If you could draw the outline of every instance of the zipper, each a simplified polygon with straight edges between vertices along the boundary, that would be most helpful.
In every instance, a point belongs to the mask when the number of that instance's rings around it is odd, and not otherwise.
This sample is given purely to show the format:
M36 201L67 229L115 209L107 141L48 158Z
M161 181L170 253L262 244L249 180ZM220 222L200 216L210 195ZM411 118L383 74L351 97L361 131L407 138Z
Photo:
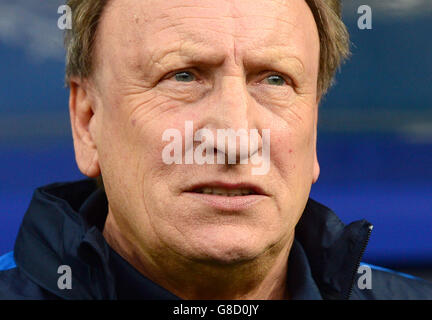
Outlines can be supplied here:
M356 263L355 268L352 274L351 286L346 297L346 299L347 301L350 297L352 293L354 285L355 278L359 267L360 267L361 260L365 250L369 241L373 226L374 225L370 224L369 223L368 230L366 241L364 241L358 258Z

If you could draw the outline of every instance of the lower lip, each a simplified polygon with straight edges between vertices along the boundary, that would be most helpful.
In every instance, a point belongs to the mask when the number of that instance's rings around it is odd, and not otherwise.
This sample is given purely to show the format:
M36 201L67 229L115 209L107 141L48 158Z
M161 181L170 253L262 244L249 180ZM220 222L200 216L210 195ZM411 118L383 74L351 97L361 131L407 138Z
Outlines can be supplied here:
M197 193L189 192L184 193L216 209L224 211L239 211L247 209L255 205L262 200L264 200L268 196L260 195L232 196L224 196L218 195Z

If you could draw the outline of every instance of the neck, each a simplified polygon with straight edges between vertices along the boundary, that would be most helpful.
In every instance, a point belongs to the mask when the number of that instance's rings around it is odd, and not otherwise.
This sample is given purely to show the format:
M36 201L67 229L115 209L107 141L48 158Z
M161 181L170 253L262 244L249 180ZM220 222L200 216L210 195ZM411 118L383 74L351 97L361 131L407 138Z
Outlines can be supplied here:
M286 285L287 266L288 256L293 240L293 235L283 244L275 245L255 259L229 264L222 264L215 262L194 261L181 256L167 249L163 254L150 255L140 248L136 241L127 239L120 230L111 214L108 215L103 234L109 245L120 255L142 274L151 280L183 299L189 299L196 300L201 299L210 300L214 299L227 300L239 299L244 300L277 300L288 299L288 293Z

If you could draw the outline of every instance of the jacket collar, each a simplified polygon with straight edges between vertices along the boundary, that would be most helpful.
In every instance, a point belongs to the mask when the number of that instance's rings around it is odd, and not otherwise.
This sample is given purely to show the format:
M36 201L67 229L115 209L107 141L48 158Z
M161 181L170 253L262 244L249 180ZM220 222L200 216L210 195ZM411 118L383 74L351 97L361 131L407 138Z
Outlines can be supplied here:
M370 236L372 225L364 219L345 225L332 210L321 204L309 198L303 214L299 222L296 227L296 238L301 244L308 258L313 277L317 284L324 299L348 299L351 293L355 277Z
M25 215L16 240L14 252L16 263L28 277L43 288L64 299L115 299L114 279L109 269L109 254L110 250L101 233L106 218L107 206L106 196L103 190L98 190L94 179L88 179L77 182L53 184L36 189L29 207ZM330 209L313 200L309 199L295 231L295 239L290 256L291 275L296 274L303 275L297 279L288 275L288 281L294 281L297 288L294 298L301 299L348 299L356 272L369 237L371 226L366 220L357 221L345 226ZM59 265L69 265L73 271L73 290L59 290L57 283L60 276L57 272Z
M80 207L97 188L95 181L89 179L71 183L57 183L36 189L28 209L19 230L14 249L14 257L18 267L33 281L37 284L60 298L77 300L82 299L111 299L114 294L107 281L101 281L102 277L110 278L109 272L105 269L107 257L108 247L99 231L95 225L90 225L78 214ZM64 289L59 289L58 282L60 275L57 268L62 265L70 266L73 273L72 290Z

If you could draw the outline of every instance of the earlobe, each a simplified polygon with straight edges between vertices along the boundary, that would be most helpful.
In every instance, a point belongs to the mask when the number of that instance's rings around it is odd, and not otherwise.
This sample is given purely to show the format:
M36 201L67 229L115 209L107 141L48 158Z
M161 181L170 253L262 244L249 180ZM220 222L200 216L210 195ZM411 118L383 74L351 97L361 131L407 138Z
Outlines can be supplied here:
M320 168L318 160L316 154L315 157L313 171L313 179L312 183L316 183L319 177L320 172Z
M313 179L312 184L316 183L319 177L320 173L320 168L317 155L317 131L318 123L319 109L320 97L317 101L315 115L315 130L314 134L315 134L314 140L314 144L315 148L314 153L313 173Z
M70 88L69 107L71 124L76 161L81 172L88 177L96 177L100 175L100 171L97 148L95 138L96 119L95 115L94 100L90 91L88 83L84 80L80 79L72 79L70 82Z

